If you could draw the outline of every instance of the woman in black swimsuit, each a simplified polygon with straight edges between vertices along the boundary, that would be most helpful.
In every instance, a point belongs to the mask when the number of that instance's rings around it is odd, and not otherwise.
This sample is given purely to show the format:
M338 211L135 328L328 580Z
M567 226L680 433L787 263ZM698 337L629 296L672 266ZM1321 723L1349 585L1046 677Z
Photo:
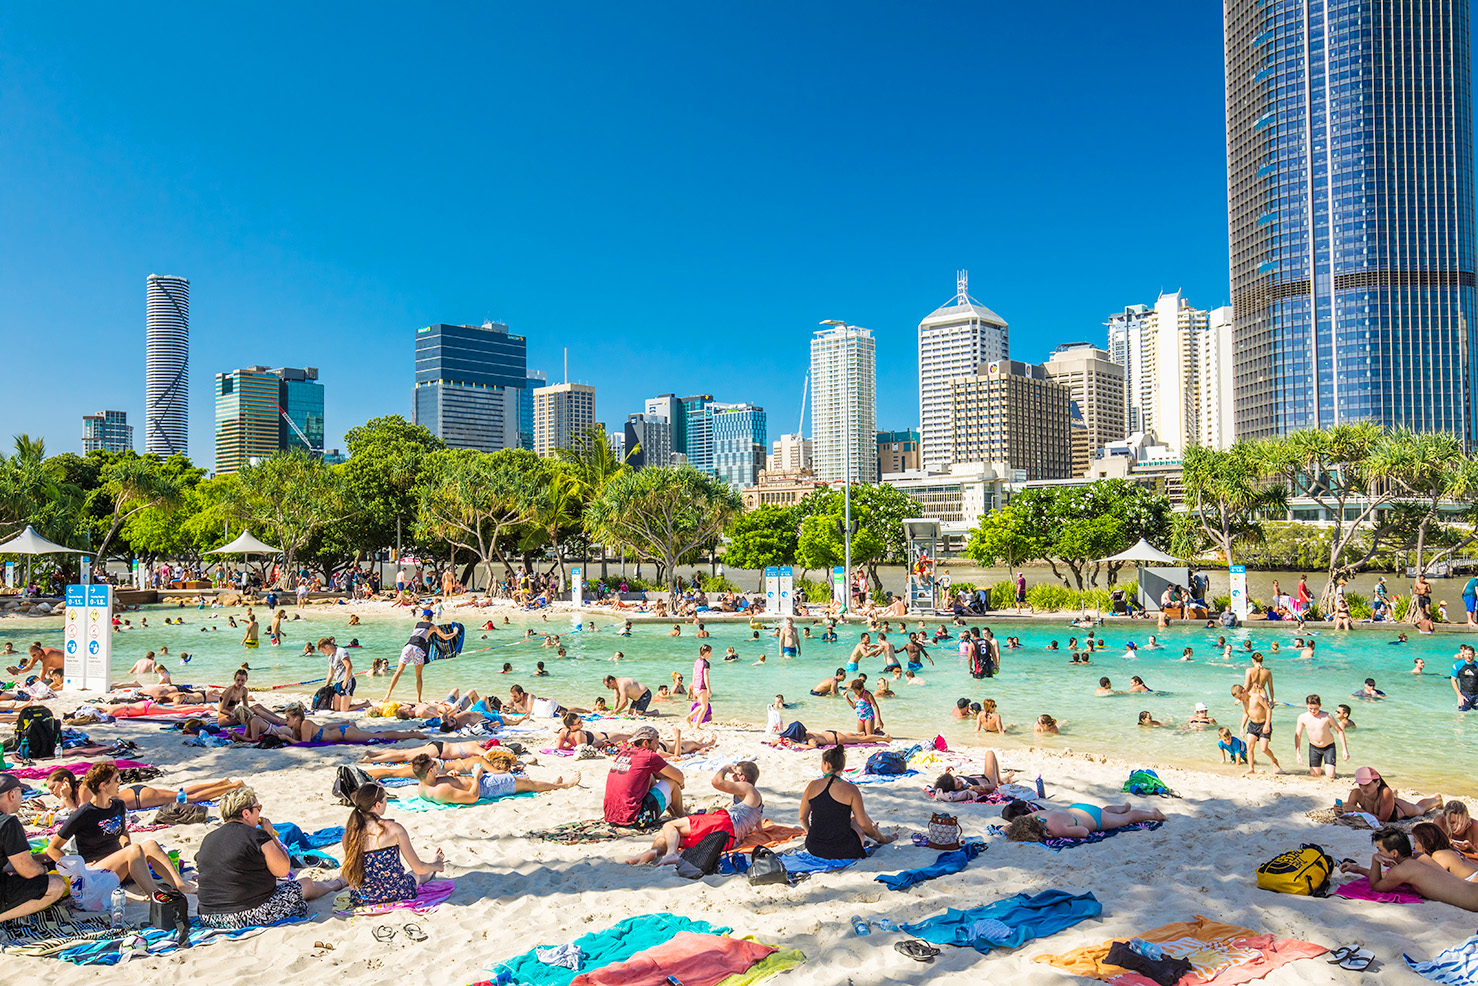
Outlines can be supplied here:
M79 804L91 800L93 792L69 771L58 767L47 777L46 784L51 794L59 799L68 811L75 810ZM177 801L178 789L157 788L146 784L121 785L119 795L128 810L137 811L164 806ZM188 803L218 800L226 792L243 786L243 782L227 778L220 780L197 782L183 786Z
M631 734L613 733L609 734L584 729L579 714L568 712L562 716L563 728L558 735L556 749L560 750L575 749L583 745L590 745L601 747L612 744L620 746L629 742Z
M856 859L865 857L863 835L881 844L891 843L897 836L883 834L867 815L859 789L839 776L845 768L846 760L845 747L838 745L825 750L821 756L826 775L809 783L804 793L799 813L801 825L806 831L805 851L824 859Z

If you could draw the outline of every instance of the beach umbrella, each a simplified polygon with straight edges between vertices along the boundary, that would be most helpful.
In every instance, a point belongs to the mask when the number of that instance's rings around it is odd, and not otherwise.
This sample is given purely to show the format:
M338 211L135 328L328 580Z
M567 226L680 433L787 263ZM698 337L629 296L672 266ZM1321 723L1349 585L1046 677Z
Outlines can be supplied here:
M248 532L244 532L235 539L222 547L205 552L212 554L271 555L280 554L282 549L265 544Z
M30 556L41 554L68 553L86 553L81 549L72 549L54 543L38 535L31 526L27 525L23 532L10 540L0 544L0 554L14 553ZM28 556L27 564L26 583L30 583L30 559Z
M1099 560L1101 562L1136 562L1136 582L1138 586L1139 604L1144 608L1143 566L1147 563L1163 565L1176 563L1179 559L1156 548L1142 537L1135 545L1115 555Z

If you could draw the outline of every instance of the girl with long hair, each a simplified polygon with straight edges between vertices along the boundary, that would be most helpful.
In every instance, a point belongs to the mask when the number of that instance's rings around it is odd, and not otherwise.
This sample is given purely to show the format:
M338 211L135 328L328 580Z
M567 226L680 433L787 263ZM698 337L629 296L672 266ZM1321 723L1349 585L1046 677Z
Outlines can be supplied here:
M342 843L345 855L340 875L349 886L355 904L375 904L414 899L420 885L445 868L443 851L438 849L432 862L423 862L415 851L405 828L397 822L382 817L387 805L385 788L370 782L359 787L351 797L354 807L346 823Z

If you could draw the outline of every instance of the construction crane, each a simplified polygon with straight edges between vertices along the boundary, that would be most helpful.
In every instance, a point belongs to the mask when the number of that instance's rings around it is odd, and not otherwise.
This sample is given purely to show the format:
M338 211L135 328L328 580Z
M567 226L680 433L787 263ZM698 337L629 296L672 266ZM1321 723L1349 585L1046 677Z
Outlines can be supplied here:
M296 424L281 405L278 405L279 414L292 430L300 439L312 454L322 455L323 451L321 446L315 447L303 431Z

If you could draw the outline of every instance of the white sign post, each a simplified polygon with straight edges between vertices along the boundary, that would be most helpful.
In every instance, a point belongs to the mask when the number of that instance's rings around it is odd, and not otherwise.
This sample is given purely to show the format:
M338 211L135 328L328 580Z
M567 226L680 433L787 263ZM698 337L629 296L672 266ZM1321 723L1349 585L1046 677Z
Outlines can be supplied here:
M793 616L795 611L794 602L793 568L789 566L781 566L779 570L778 586L780 614L784 616Z
M5 564L5 586L8 588L15 588L15 562L8 560Z
M107 691L110 686L111 669L112 621L112 586L105 584L90 584L86 586L87 596L87 637L85 671L85 687L92 690Z
M780 580L780 570L776 565L764 568L765 594L766 601L765 610L766 614L774 615L779 612L780 602L779 598Z
M71 690L84 688L86 643L86 585L67 585L65 593L64 652L64 689Z
M583 595L584 591L583 572L582 568L578 567L571 567L570 571L571 581L571 600L572 604L578 607L583 605Z
M843 566L835 566L832 571L832 586L833 600L840 608L842 612L846 612L848 608L848 599L846 571Z
M1230 584L1231 609L1235 612L1239 620L1245 622L1249 613L1249 603L1247 593L1247 581L1245 565L1232 565L1229 570Z

